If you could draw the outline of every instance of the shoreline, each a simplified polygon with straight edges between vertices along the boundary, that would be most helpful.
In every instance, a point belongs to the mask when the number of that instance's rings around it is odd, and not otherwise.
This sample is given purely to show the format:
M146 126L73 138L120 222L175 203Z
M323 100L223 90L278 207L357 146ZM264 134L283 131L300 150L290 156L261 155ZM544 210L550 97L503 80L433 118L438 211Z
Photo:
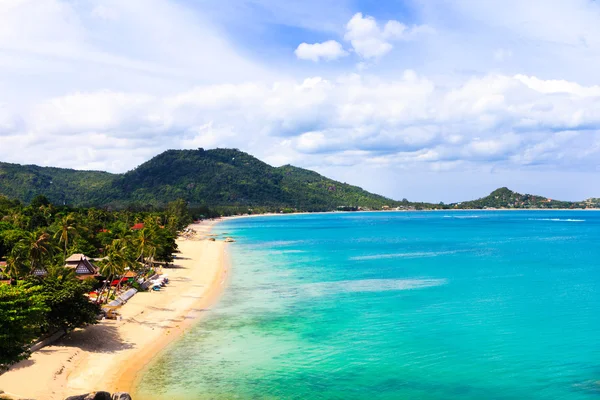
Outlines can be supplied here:
M34 352L30 358L14 365L0 377L0 389L15 399L37 399L62 400L67 397L102 390L111 392L124 391L133 394L144 371L167 346L187 331L217 301L226 285L230 266L225 242L206 240L213 227L224 219L220 219L189 225L198 235L195 239L178 238L179 253L172 268L164 268L163 272L169 275L169 283L162 291L138 293L120 310L123 320L106 320L82 329L78 329L51 345Z
M118 377L110 388L110 392L127 392L135 399L140 399L137 392L137 388L142 378L144 373L169 345L181 337L188 330L200 321L203 316L203 311L208 311L210 307L216 303L224 291L230 275L228 273L231 267L229 256L224 246L221 257L217 264L217 270L207 289L202 293L202 297L195 303L193 308L187 311L182 322L176 330L153 341L151 346L141 350L137 355L134 363L121 367L117 375ZM222 221L218 220L211 224L211 227ZM208 243L215 243L219 244L224 242L212 242L204 240Z
M549 212L564 211L573 212L577 211L594 212L600 212L600 208L576 209L567 209L563 208L559 209L539 208L500 208L496 209L436 209L414 210L379 210L343 211L330 211L308 212L278 213L250 214L220 217L219 221L248 218L267 217L277 217L303 215L316 215L339 214L358 214L381 213L408 213L431 212L499 212L538 211L545 211Z

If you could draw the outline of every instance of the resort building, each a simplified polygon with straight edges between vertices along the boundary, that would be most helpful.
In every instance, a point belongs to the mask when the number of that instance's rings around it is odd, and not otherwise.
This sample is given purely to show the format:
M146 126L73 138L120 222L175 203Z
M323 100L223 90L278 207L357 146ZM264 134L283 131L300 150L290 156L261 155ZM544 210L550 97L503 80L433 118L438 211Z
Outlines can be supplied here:
M74 269L77 277L83 279L90 277L94 277L98 275L98 268L91 262L89 258L82 254L74 254L66 259L66 263L65 267Z

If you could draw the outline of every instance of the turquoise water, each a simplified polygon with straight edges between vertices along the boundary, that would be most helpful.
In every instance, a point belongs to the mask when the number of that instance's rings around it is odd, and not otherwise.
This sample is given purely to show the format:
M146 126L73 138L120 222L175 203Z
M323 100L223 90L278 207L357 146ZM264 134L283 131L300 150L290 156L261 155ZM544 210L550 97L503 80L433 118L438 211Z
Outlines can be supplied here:
M196 327L166 350L146 374L139 387L142 398L187 399L600 399L600 213L579 211L355 213L267 217L233 220L217 226L216 231L238 239L231 247L233 267L230 285L218 303Z

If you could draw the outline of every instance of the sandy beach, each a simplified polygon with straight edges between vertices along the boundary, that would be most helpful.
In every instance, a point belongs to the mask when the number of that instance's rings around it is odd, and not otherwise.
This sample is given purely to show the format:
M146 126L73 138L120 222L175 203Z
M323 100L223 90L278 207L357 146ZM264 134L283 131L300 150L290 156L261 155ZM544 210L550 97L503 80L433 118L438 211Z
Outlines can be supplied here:
M225 249L227 245L224 241L199 240L209 233L214 222L190 225L197 233L197 239L177 239L180 253L174 263L176 267L163 270L169 275L170 284L159 292L137 293L120 311L122 315L122 320L106 320L96 325L75 331L55 343L32 354L31 358L14 365L10 370L0 376L0 390L16 398L61 400L68 396L86 393L96 390L117 391L133 391L138 374L162 348L179 336L217 299L225 284L228 272L228 264Z

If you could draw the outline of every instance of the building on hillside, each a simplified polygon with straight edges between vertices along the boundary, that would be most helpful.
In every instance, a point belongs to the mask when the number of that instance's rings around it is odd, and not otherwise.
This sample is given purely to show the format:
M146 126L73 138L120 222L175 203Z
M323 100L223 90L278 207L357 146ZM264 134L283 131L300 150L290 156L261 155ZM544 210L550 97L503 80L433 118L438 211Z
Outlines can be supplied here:
M135 231L139 230L144 229L145 225L144 223L138 223L134 224L132 228L130 229L134 231Z
M94 265L90 259L83 254L74 254L66 259L66 263L65 267L68 268L74 269L77 277L83 279L90 277L94 277L98 275L98 267Z

